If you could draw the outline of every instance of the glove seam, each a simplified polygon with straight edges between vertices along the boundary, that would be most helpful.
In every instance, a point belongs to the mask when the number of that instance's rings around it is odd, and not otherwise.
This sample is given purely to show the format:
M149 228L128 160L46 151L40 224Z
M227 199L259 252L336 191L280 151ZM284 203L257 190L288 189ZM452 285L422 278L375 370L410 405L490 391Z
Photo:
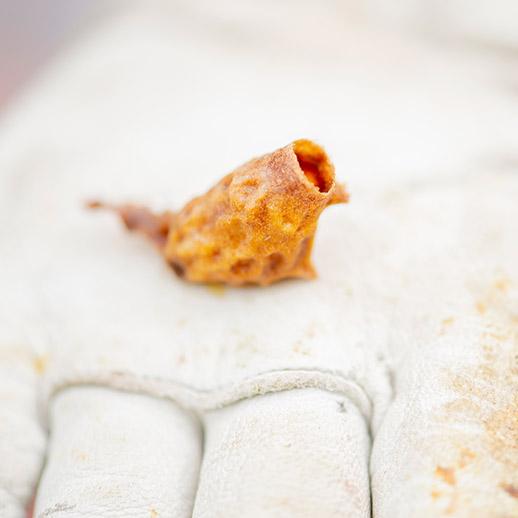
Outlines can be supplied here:
M367 423L371 421L373 406L371 399L363 387L356 381L351 379L342 372L315 368L306 369L280 369L263 372L235 383L210 389L202 389L170 379L146 375L137 375L130 371L117 371L97 372L82 371L48 382L43 403L45 410L50 400L60 392L74 386L94 385L169 399L187 410L199 413L225 407L239 401L267 394L295 389L314 388L342 394L355 404Z

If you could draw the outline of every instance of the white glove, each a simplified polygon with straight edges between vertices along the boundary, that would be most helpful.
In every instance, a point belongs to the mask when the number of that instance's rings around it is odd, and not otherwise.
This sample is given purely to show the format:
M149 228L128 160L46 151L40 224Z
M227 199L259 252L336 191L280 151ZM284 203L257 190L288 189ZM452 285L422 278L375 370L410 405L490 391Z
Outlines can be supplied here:
M131 15L105 29L63 63L3 126L2 170L7 171L2 193L7 266L1 274L7 297L3 302L2 369L10 374L0 379L9 414L0 424L0 507L4 516L20 516L37 479L44 443L36 412L37 403L50 431L47 460L38 491L35 516L323 516L369 516L371 497L376 516L474 516L511 515L516 507L512 446L512 382L510 368L513 347L512 320L516 312L516 181L510 175L400 183L390 190L353 176L365 161L373 167L381 158L363 156L352 145L353 161L347 162L348 145L319 114L323 112L347 120L347 106L339 103L348 81L340 81L318 107L303 102L323 85L314 77L284 100L282 115L258 109L253 101L265 102L264 89L281 92L293 87L293 76L256 62L234 69L233 55L215 60L210 50L171 30L161 14L144 19ZM282 283L265 289L215 291L179 282L147 243L127 234L111 216L84 212L81 203L94 195L112 201L139 201L174 209L206 189L241 160L284 144L310 127L336 159L338 175L351 168L352 204L328 209L322 218L315 246L315 262L320 275L318 281ZM214 82L213 90L178 94L200 69ZM231 88L249 67L255 73L246 96ZM233 138L224 154L211 135L220 124ZM487 119L500 123L515 106L502 100ZM491 95L484 91L471 94L480 106L490 106ZM408 167L407 146L389 155ZM456 146L471 150L469 137L480 144L482 135L475 132ZM169 38L189 41L179 56ZM414 167L427 173L431 166L416 155ZM456 167L460 161L447 146L442 153ZM40 375L42 392L36 401L35 376ZM394 162L385 169L393 179L399 167ZM265 77L256 79L257 65Z

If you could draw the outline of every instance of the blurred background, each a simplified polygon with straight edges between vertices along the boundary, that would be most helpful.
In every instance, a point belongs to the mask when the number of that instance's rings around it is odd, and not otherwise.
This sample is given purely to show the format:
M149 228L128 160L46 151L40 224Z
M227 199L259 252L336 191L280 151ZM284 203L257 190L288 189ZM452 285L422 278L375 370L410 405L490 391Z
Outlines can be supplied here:
M75 171L75 181L85 177L84 188L101 195L113 180L124 199L141 199L157 206L173 206L208 187L199 172L210 168L215 178L249 158L300 137L313 138L327 147L337 168L356 192L363 183L379 186L427 178L518 169L518 1L512 0L175 0L0 0L0 155L6 162L0 174L20 170L54 178L58 157L63 170ZM170 167L181 168L189 178L189 193L170 192ZM141 184L143 170L161 171L163 184ZM100 176L98 185L92 184L95 170L113 171L114 178ZM27 163L19 165L21 155Z
M89 0L0 0L0 110L4 107L11 97L32 77L62 48L77 38L88 25L101 17L105 17L116 8L117 1Z
M337 9L337 14L355 18L358 23L370 23L390 30L408 32L445 44L470 46L480 51L498 53L507 59L514 58L518 67L518 2L514 0L397 0L389 2L381 0L326 0L309 2L302 0L296 3L284 0L277 2L277 6L272 2L225 0L216 1L198 0L170 0L169 4L178 8L182 15L191 10L191 16L212 18L216 15L238 25L240 16L245 18L251 13L271 9L273 13L283 11L282 3L304 10L304 3L322 4L324 8ZM40 70L49 59L80 36L89 26L127 7L128 2L117 0L0 0L0 110L5 106L18 90ZM198 21L203 25L203 18Z
M21 87L29 80L63 47L69 44L85 30L90 23L107 16L117 7L116 0L45 0L41 1L25 0L0 0L0 111Z

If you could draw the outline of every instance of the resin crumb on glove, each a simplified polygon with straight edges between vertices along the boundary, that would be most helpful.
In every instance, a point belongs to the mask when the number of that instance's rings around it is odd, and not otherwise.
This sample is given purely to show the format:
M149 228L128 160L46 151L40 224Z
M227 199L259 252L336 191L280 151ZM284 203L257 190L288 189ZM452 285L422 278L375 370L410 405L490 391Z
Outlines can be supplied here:
M114 206L95 202L88 205L93 208L104 207L117 211L127 228L141 233L152 239L178 276L191 282L223 283L234 285L250 284L267 285L285 278L315 278L315 272L310 255L319 216L327 205L347 202L348 196L344 186L335 182L334 168L323 148L308 140L298 140L285 147L247 162L222 179L204 195L195 198L177 213L154 214L144 207L131 205Z

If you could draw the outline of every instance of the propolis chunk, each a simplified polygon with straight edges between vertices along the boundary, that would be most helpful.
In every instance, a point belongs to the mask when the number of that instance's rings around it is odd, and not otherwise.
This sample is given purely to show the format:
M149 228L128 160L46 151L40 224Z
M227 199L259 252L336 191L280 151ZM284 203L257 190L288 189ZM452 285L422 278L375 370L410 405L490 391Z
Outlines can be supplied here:
M316 276L310 255L319 216L327 205L347 202L348 196L344 186L335 182L334 168L323 148L309 140L298 140L273 152L251 160L224 177L204 195L194 198L177 213L169 212L155 214L142 206L128 205L115 206L94 202L91 207L106 207L118 212L128 229L142 233L151 239L178 276L188 281L210 283L225 283L231 285L256 284L265 286L282 279L293 277L310 279Z

